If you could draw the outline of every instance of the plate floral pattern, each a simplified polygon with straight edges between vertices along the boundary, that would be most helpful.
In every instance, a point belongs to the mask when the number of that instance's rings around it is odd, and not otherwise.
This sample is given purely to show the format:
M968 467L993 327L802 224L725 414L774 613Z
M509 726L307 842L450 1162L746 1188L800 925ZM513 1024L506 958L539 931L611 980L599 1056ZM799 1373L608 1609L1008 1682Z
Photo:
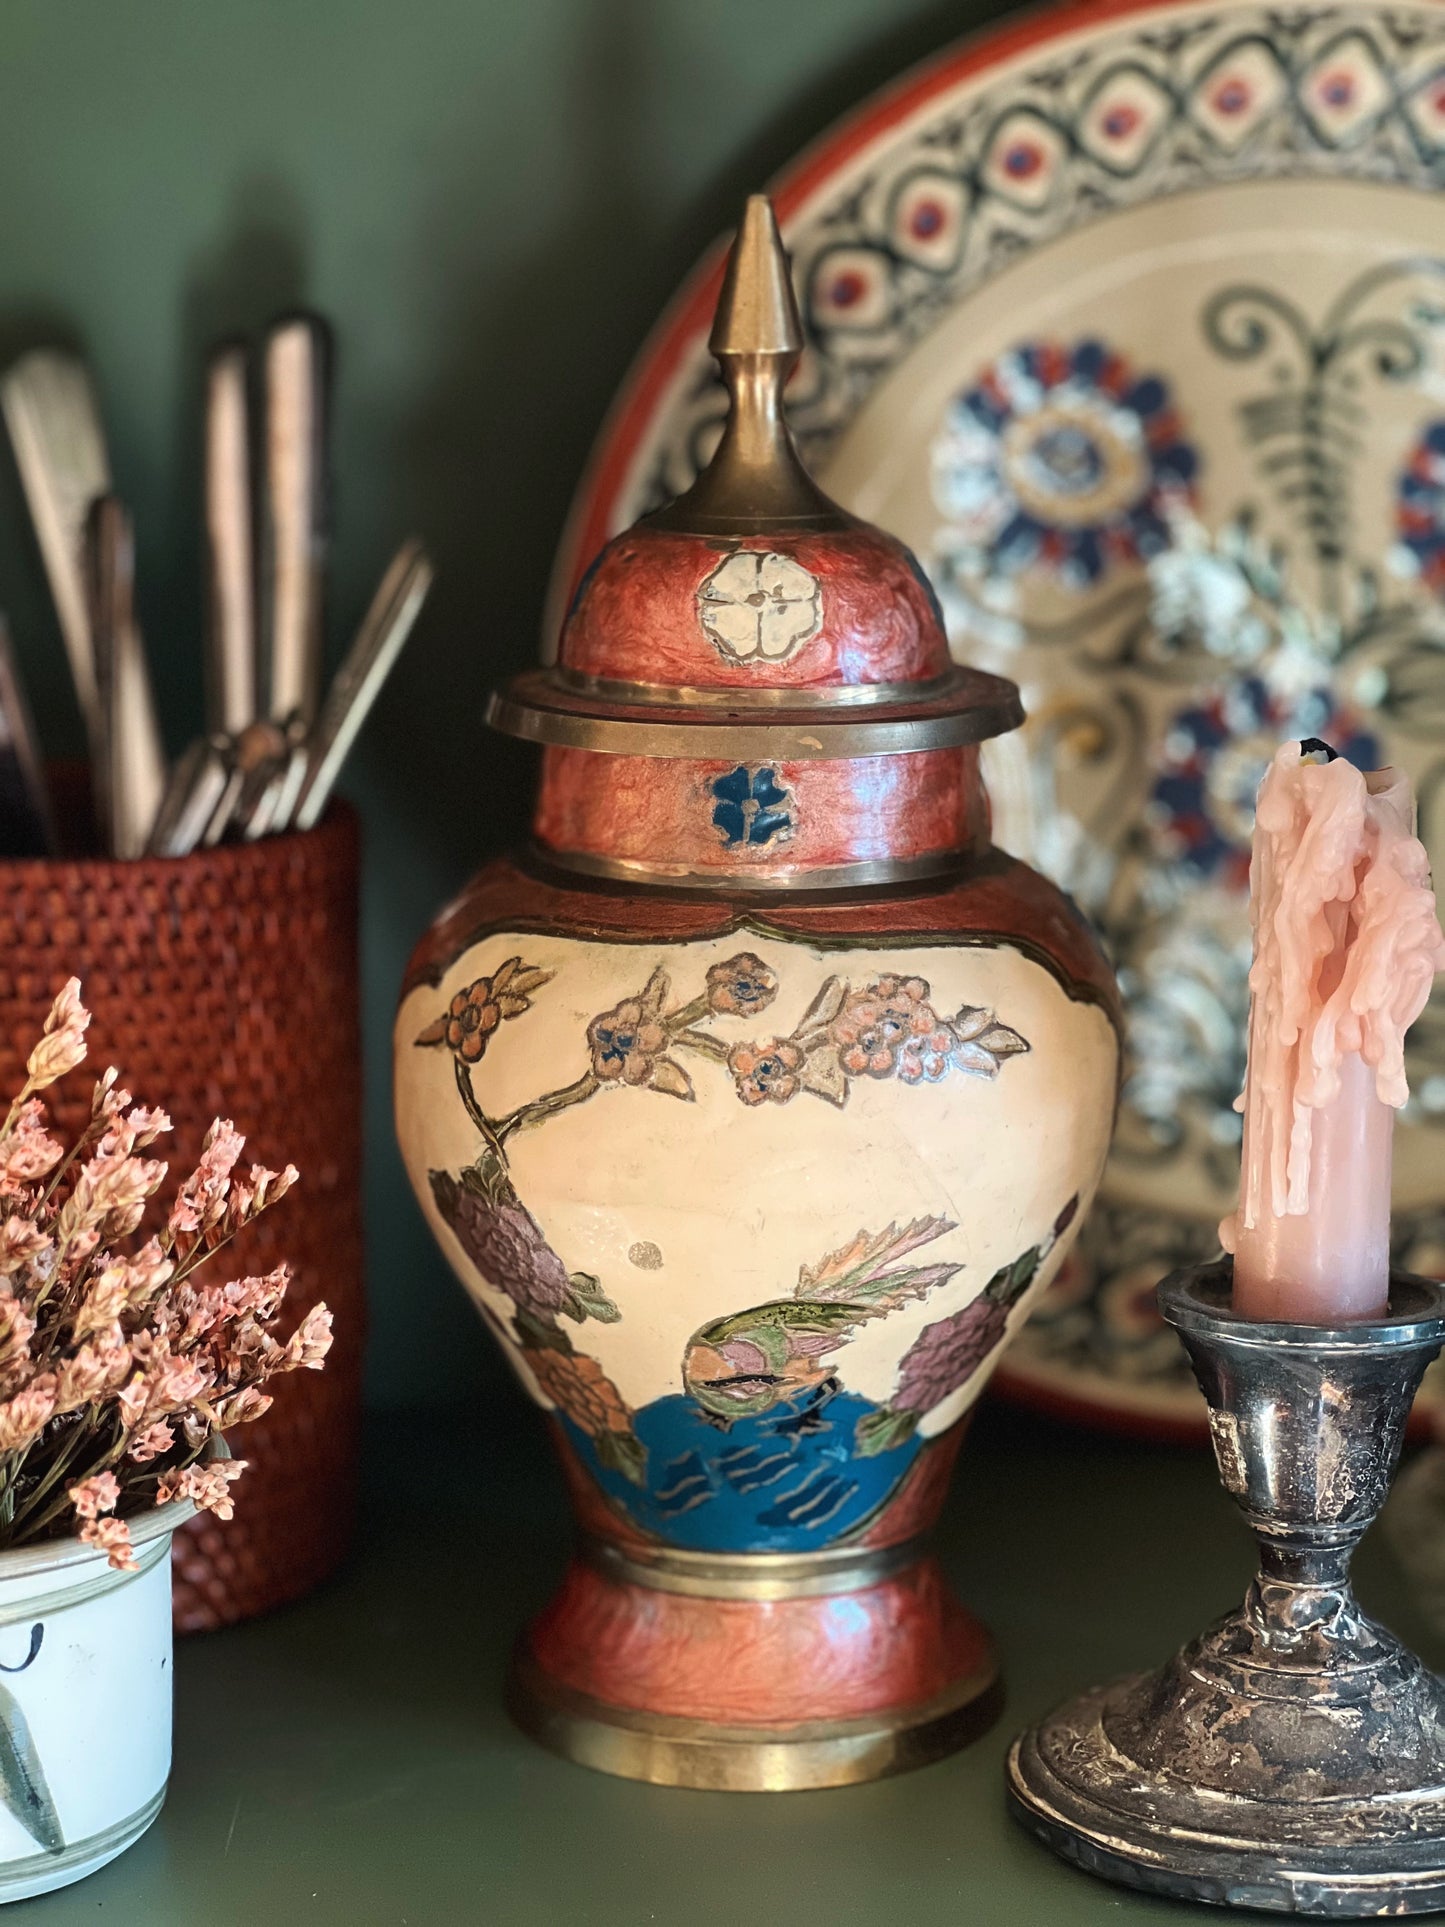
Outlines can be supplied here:
M1046 570L1069 586L1090 586L1116 563L1139 563L1169 545L1168 507L1188 499L1199 456L1186 438L1166 382L1156 375L1138 376L1123 356L1093 338L1068 346L1054 342L1024 343L994 363L956 399L933 446L934 490L954 544L947 566L957 572L1010 576L1031 568Z
M1187 339L1138 350L1122 327L1070 326L1058 309L970 364L930 423L911 429L932 523L900 531L918 545L960 648L1025 681L1034 720L1007 780L1027 804L1030 858L1071 891L1108 939L1128 1002L1130 1059L1111 1174L1064 1272L1010 1353L1000 1382L1090 1411L1176 1427L1203 1423L1180 1351L1153 1320L1149 1292L1163 1270L1212 1251L1219 1199L1235 1180L1248 961L1244 903L1253 791L1282 736L1323 736L1361 767L1398 759L1416 779L1426 844L1445 847L1445 248L1387 248L1363 231L1341 240L1310 288L1219 258L1192 282ZM1100 224L1096 259L1131 212L1252 183L1353 183L1411 192L1445 186L1445 8L1360 0L1302 8L1185 1L1045 15L958 50L845 125L780 196L811 343L792 401L801 441L825 473L876 389L1004 273ZM699 331L684 317L633 379L574 522L586 544L688 484L722 414ZM1445 1126L1445 1029L1436 1000L1414 1032L1407 1134L1422 1169ZM1445 1184L1422 1198L1418 1186L1396 1215L1400 1259L1423 1270L1445 1262Z

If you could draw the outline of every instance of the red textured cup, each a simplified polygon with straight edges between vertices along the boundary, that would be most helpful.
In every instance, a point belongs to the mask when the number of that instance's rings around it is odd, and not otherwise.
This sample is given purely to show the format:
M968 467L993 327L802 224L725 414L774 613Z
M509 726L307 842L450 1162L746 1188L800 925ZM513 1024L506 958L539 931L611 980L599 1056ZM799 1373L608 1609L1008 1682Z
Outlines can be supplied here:
M171 1189L192 1168L212 1117L228 1116L247 1137L247 1157L275 1168L292 1161L302 1174L296 1191L211 1262L216 1277L264 1272L285 1259L295 1272L282 1317L287 1330L321 1298L335 1313L335 1342L323 1372L298 1372L277 1382L273 1410L232 1437L233 1450L249 1462L229 1524L201 1515L174 1542L174 1616L178 1630L205 1630L247 1618L304 1594L331 1571L347 1549L354 1517L364 1315L360 1205L361 1079L357 945L359 833L354 811L336 805L317 829L172 858L23 860L0 863L0 1094L13 1094L52 997L69 975L79 977L93 1020L87 1036L89 1070L115 1064L138 1101L163 1106L175 1121L167 1150ZM78 1132L88 1114L90 1084L83 1069L48 1095L66 1132Z

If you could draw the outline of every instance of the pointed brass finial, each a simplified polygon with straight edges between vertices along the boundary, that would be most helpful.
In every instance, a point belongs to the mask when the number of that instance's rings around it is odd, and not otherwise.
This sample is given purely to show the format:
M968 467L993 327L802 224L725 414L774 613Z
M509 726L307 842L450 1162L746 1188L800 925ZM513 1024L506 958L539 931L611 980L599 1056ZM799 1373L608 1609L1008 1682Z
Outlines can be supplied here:
M791 373L804 344L788 259L771 203L765 195L752 195L748 200L728 262L708 343L710 351L726 369L728 357L766 356L783 358L783 374Z
M744 535L781 527L809 529L846 527L851 519L818 488L802 464L786 422L782 392L804 346L789 264L769 198L756 194L748 200L727 267L709 340L729 391L731 405L721 440L710 463L689 490L646 520L652 526L702 534Z

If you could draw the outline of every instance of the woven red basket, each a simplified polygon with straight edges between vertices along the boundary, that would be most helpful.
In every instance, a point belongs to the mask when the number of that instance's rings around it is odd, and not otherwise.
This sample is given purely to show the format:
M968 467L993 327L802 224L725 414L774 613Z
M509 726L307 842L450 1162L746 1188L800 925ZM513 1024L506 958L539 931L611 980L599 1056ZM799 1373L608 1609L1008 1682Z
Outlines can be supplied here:
M171 1184L192 1168L210 1119L226 1115L247 1135L247 1156L275 1168L290 1160L302 1174L295 1192L213 1261L216 1277L265 1271L285 1258L295 1271L283 1318L287 1329L323 1297L335 1314L335 1342L323 1372L297 1372L277 1382L273 1410L231 1441L250 1468L237 1489L235 1519L224 1525L203 1515L174 1542L174 1616L181 1631L214 1628L261 1612L305 1593L336 1566L352 1528L364 1321L360 1204L360 1061L357 938L359 836L354 811L338 805L318 829L169 859L0 862L0 1094L13 1094L49 1003L68 975L78 976L92 1017L87 1068L116 1064L137 1100L162 1106L172 1115ZM89 1083L83 1070L50 1094L66 1129L79 1130L88 1112Z

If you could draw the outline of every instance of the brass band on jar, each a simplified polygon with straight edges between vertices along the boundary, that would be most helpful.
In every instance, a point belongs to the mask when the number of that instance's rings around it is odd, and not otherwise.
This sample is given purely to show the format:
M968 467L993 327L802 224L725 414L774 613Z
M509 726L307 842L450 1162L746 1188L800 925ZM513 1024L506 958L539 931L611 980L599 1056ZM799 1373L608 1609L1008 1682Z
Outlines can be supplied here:
M913 682L882 682L850 684L700 687L637 682L595 676L557 664L547 672L556 688L604 703L632 707L727 710L734 712L792 710L815 707L861 709L892 706L907 708L946 699L970 690L976 673L956 665L941 676Z
M918 1561L924 1544L918 1536L884 1548L844 1547L800 1554L770 1553L728 1554L655 1546L624 1548L588 1533L578 1540L582 1556L609 1577L621 1582L689 1596L725 1599L771 1600L833 1596L873 1586Z
M872 757L969 746L1016 728L1024 718L1017 687L1005 679L963 669L945 694L873 705L870 715L826 715L802 700L759 721L756 706L738 705L613 705L560 689L550 671L528 672L489 696L484 717L490 726L522 740L611 754L700 759L721 756L743 759L796 761ZM653 715L637 713L651 706Z
M534 841L532 853L544 865L602 879L731 894L776 893L841 890L927 880L951 874L965 864L966 852L954 849L905 858L867 859L852 863L771 873L739 865L735 868L710 870L564 850Z
M795 1723L779 1728L730 1726L636 1710L597 1700L554 1679L532 1657L523 1640L514 1654L507 1684L507 1707L522 1730L555 1753L597 1770L655 1784L733 1791L788 1791L853 1784L917 1767L957 1750L995 1720L1002 1700L997 1667L992 1659L956 1680L934 1699L852 1719Z

